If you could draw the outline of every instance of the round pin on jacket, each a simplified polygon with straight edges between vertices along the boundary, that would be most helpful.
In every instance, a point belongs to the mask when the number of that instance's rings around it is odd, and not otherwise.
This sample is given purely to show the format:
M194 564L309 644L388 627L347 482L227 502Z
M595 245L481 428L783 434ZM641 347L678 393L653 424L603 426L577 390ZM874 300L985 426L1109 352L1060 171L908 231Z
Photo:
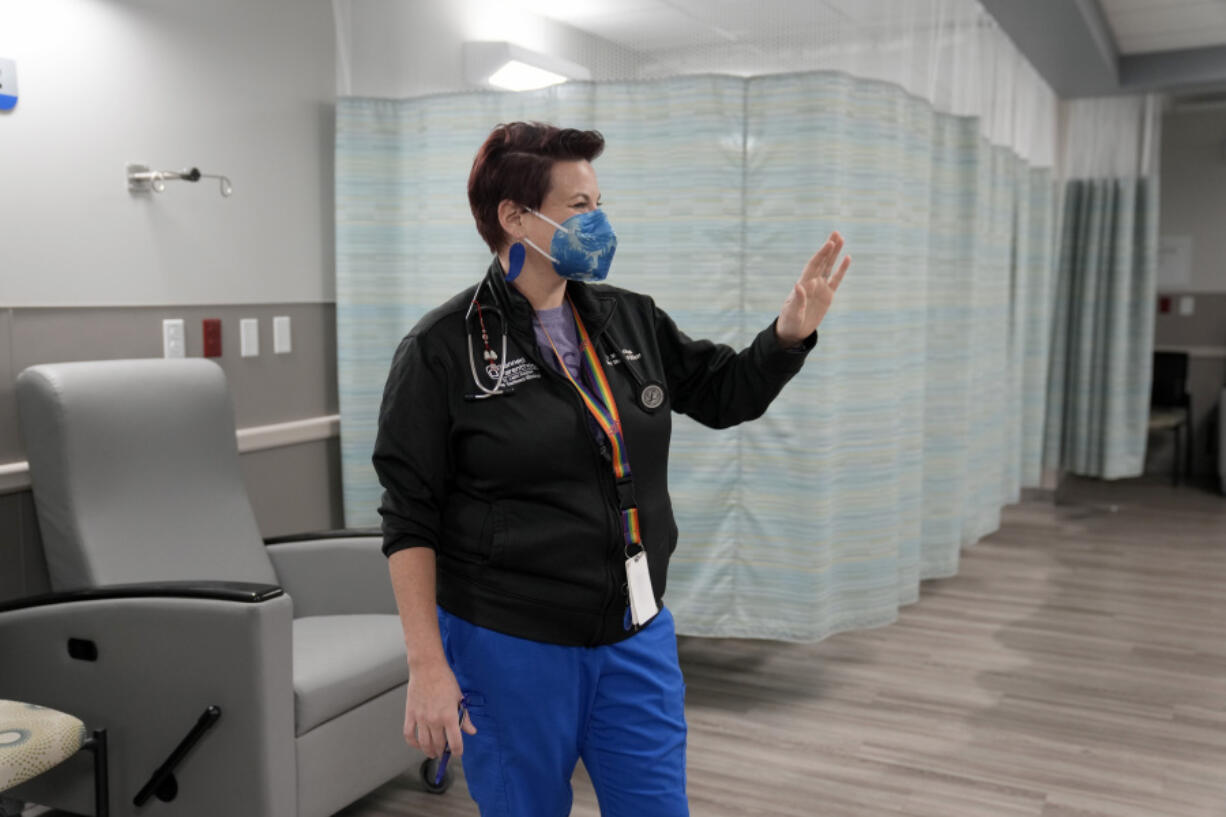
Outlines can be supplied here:
M638 396L638 403L646 412L653 413L664 403L666 395L663 384L655 381L650 381L643 385Z

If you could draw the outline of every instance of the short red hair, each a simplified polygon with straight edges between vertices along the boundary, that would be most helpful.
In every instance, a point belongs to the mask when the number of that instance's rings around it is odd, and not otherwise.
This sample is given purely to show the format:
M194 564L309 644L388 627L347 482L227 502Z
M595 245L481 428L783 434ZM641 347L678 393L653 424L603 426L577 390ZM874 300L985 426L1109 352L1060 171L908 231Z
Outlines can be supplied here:
M553 164L558 161L594 161L604 150L604 137L596 130L563 129L540 122L513 122L498 125L481 146L474 160L468 183L468 197L478 232L493 252L498 252L506 238L498 217L498 205L506 198L524 206L538 210L549 191Z

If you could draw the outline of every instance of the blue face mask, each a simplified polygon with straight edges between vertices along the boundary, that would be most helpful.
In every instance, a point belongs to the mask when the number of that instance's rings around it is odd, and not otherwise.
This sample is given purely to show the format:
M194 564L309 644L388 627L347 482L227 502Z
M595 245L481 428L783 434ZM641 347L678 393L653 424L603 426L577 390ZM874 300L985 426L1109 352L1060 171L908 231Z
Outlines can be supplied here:
M529 211L554 226L556 230L548 254L525 237L523 241L551 261L558 275L569 280L584 282L602 281L607 277L617 243L616 235L603 211L597 209L574 215L560 224L536 211Z

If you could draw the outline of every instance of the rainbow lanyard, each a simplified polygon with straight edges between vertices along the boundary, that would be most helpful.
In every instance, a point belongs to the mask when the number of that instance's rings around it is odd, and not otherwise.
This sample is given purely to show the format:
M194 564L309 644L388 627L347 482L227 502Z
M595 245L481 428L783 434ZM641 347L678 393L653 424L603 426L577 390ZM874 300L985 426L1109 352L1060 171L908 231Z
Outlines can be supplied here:
M617 482L624 537L628 557L630 548L635 545L642 546L638 511L633 496L633 484L620 417L610 386L585 327L568 295L568 300L579 333L582 352L595 381L600 397L595 397L571 375L561 355L543 323L541 325L558 360L562 372L579 394L587 408L609 440L612 450L612 465Z

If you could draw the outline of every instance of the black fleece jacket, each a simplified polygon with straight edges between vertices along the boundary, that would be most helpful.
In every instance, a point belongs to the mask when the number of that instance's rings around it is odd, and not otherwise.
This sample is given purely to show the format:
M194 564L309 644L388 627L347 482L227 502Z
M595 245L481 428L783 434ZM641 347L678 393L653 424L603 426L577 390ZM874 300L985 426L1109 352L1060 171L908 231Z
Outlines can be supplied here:
M474 294L472 287L424 316L397 348L383 397L373 461L384 491L380 509L385 555L410 547L430 547L437 553L437 603L449 612L479 626L535 641L590 646L614 643L633 634L623 624L627 605L624 544L619 509L627 499L593 433L586 409L571 384L541 357L532 329L533 310L521 293L506 284L496 258L480 291L491 346L501 355L502 320L489 304L500 305L508 334L505 384L514 394L478 400L468 357L468 335L478 376L488 389L496 382L485 371L476 312L466 332L464 317ZM620 412L654 593L663 600L668 562L678 538L667 486L671 412L681 412L710 427L724 428L761 416L816 343L816 332L795 350L781 349L772 323L743 350L687 337L649 297L612 287L568 282L567 291L601 358ZM643 409L638 399L645 383L662 384L666 399L654 412Z

